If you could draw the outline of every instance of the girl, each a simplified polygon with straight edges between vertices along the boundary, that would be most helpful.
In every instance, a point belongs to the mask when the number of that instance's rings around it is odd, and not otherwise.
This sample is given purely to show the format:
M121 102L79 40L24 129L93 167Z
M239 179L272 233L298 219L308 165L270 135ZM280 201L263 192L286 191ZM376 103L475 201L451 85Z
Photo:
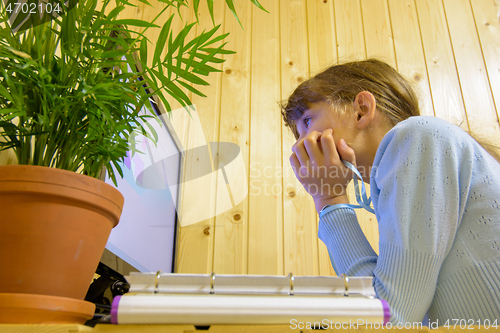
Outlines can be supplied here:
M487 319L493 324L500 316L500 163L465 132L458 127L438 118L420 116L417 98L409 83L390 66L376 59L334 66L299 85L282 107L284 121L297 138L290 161L298 179L313 198L320 217L318 237L326 244L335 271L350 276L373 276L373 283L377 296L390 304L392 324L419 322L428 314L430 323L453 324L453 319L465 319L469 325L483 325ZM379 226L379 256L374 252L361 230L352 207L363 207L375 213ZM373 210L365 193L358 196L359 206L350 205L344 190L353 175L370 184Z

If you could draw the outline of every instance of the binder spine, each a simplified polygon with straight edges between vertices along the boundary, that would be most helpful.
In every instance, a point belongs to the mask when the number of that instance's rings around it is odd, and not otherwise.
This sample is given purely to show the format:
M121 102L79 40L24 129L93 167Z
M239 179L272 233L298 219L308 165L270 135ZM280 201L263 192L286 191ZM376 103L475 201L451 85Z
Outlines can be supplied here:
M122 296L120 295L113 297L113 299L111 309L111 314L110 312L111 318L111 323L114 324L118 324L118 310L120 301Z
M386 302L378 299L371 299L352 297L327 297L299 296L291 297L286 295L276 296L230 295L193 295L171 294L167 295L149 294L150 295L118 296L112 302L111 324L181 324L206 325L230 325L234 324L285 325L294 320L313 322L337 322L344 323L349 322L378 323L382 325L389 320L390 313Z
M385 300L381 299L380 300L382 304L384 314L384 318L383 323L384 326L390 322L390 315L391 317L390 311L390 307L388 303Z

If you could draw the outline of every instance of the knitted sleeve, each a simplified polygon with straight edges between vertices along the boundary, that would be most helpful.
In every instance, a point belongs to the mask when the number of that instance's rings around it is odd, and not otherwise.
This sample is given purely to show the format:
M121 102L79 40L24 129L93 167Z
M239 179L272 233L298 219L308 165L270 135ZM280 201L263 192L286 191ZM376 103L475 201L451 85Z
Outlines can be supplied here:
M433 299L440 268L452 245L459 224L460 198L458 176L460 160L458 156L454 133L428 123L424 117L416 117L395 127L385 136L380 145L374 163L371 180L371 195L379 226L379 257L375 254L359 227L355 214L351 209L337 209L323 216L320 221L319 237L326 245L337 271L349 275L365 275L374 277L374 287L378 297L387 301L391 308L391 323L422 321Z

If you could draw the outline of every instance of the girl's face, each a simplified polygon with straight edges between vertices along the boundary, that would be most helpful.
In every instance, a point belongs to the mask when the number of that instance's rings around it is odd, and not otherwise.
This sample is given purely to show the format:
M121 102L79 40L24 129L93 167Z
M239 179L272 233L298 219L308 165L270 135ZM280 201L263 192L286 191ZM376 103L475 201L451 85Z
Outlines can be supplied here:
M386 118L376 107L376 101L371 93L365 91L359 93L352 105L346 105L345 110L337 110L330 104L326 102L319 102L311 104L309 108L296 123L300 141L313 131L322 132L327 129L333 129L333 138L336 145L339 144L340 139L344 139L348 146L354 150L356 164L365 181L369 179L371 167L373 163L380 142L385 135L393 126Z
M297 142L304 138L311 132L316 131L321 133L327 129L332 129L334 142L338 146L340 139L344 139L348 146L354 150L356 159L355 163L364 180L369 183L370 170L375 153L366 149L370 146L367 142L366 132L359 130L356 126L358 119L358 114L348 107L344 110L335 110L333 106L326 102L318 102L310 105L310 107L297 122L297 129L300 136ZM318 141L321 150L321 144L319 140Z
M339 140L343 138L350 147L353 143L355 127L355 114L350 110L335 110L333 106L326 102L318 102L311 104L310 108L309 108L296 123L298 132L300 136L297 141L304 138L309 133L313 131L322 132L327 129L332 129L335 143L337 144Z

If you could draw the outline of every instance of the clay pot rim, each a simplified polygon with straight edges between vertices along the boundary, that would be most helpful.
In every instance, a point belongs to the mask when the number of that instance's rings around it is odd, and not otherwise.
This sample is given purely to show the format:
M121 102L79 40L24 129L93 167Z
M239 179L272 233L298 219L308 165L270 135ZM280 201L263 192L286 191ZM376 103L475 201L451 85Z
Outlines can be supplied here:
M71 171L43 166L21 165L7 165L5 166L0 166L0 186L4 189L8 188L9 192L26 193L41 193L53 196L72 197L75 201L89 202L88 199L92 197L98 197L114 207L109 212L117 217L113 224L116 226L124 204L124 198L119 190L103 181L89 176L76 173ZM104 202L92 200L93 205L107 211L112 207L105 208ZM61 192L73 191L70 196ZM50 181L46 179L50 177Z

